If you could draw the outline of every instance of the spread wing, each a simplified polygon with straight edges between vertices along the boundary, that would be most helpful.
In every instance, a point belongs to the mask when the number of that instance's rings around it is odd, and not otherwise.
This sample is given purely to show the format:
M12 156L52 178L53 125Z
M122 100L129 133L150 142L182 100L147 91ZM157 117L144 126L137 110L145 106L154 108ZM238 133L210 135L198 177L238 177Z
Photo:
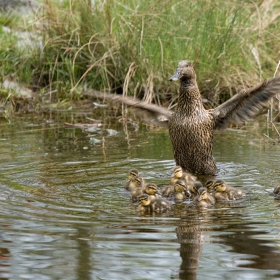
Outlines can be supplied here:
M250 120L263 105L272 97L279 93L280 93L280 76L279 76L263 82L254 87L240 93L236 94L231 98L222 104L218 106L212 110L209 110L213 117L214 123L214 129L221 129L226 128L229 124L233 122L237 123L241 123L245 121Z

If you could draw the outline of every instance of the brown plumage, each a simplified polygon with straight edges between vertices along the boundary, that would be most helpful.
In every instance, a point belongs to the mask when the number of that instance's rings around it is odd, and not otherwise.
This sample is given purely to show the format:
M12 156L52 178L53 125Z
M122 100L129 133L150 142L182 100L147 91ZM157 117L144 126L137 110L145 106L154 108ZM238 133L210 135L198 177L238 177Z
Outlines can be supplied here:
M184 172L181 166L175 166L173 169L173 175L170 180L171 185L175 185L177 181L178 180L180 179L185 181L187 183L191 182L195 182L196 181L196 177L193 175L187 172Z
M213 129L223 129L229 126L231 122L242 123L253 117L258 110L272 97L280 92L280 76L263 82L254 87L235 95L227 101L213 109L207 110L203 107L202 99L197 84L195 71L189 61L184 60L179 62L176 74L171 77L170 81L180 80L180 90L177 108L169 120L169 132L173 148L174 157L177 165L180 165L183 169L196 174L206 174L215 175L217 172L216 164L212 154L213 138Z
M244 190L227 185L225 181L221 180L216 180L218 181L215 181L213 189L212 188L211 193L213 193L214 198L218 201L226 201L239 200L245 198L245 194L246 195Z
M217 181L213 180L209 180L205 183L204 187L206 188L208 192L212 191L213 187L214 189L215 183Z
M138 195L138 200L139 204L138 208L140 211L147 212L163 212L169 209L170 209L171 205L168 201L162 198L157 198L151 199L149 195L147 194L143 194L139 196Z
M280 183L278 186L277 184L274 188L273 192L274 196L277 196L275 197L280 198Z
M175 201L180 201L184 200L188 197L189 199L191 196L191 194L187 187L186 182L183 180L177 180L177 181L174 186L174 195Z
M134 180L135 180L135 179L139 174L138 170L136 169L131 169L129 172L128 181L125 183L124 188L129 191L132 191L136 189L137 185Z
M198 206L205 207L215 204L215 199L212 195L208 193L206 188L204 187L202 187L198 189L198 195L194 198L193 203Z
M143 180L141 177L137 176L136 178L135 176L135 183L137 184L137 188L130 193L132 201L135 202L137 201L139 195L144 194L148 194L151 200L152 199L161 197L161 193L158 190L157 185L153 183L149 183L145 184L144 185Z
M158 190L158 188L156 184L152 183L149 183L145 185L144 193L148 194L150 197L150 199L153 199L161 197L161 193Z
M135 189L133 189L130 193L131 198L133 202L137 201L137 197L142 194L144 193L145 189L144 181L142 177L138 176L137 175L134 179Z

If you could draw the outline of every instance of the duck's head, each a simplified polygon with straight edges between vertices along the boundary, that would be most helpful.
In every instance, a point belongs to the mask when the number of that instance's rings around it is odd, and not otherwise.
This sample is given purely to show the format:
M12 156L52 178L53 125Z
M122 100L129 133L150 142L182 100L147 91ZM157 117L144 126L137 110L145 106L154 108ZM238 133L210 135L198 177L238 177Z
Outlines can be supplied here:
M205 184L206 185L204 185L206 189L210 192L211 192L215 185L216 181L212 180L208 180Z
M133 181L135 177L139 175L139 173L137 169L131 169L129 172L129 180L132 181Z
M200 181L195 181L192 185L192 189L190 190L196 194L198 194L198 190L203 187L203 185Z
M190 191L187 189L186 182L183 180L177 180L174 186L174 189L175 193L185 193L186 196L190 197L191 195Z
M136 187L142 187L144 183L144 181L142 177L138 176L136 176L133 181L135 183Z
M192 65L190 61L184 60L183 60L179 62L178 65L176 72L169 80L171 81L184 80L189 80L197 77L196 76L196 75Z
M210 190L211 194L213 192L222 192L226 191L227 185L225 182L226 181L220 180L216 180L218 181L215 181L214 185L211 191Z
M150 195L160 194L160 191L159 193L158 188L156 184L152 183L148 183L145 188L145 192Z
M207 198L207 189L205 187L201 187L200 189L199 187L198 194L199 194L198 201L206 200Z
M177 166L173 168L174 177L179 178L181 178L183 174L183 170L182 170L181 166Z
M137 199L138 199L139 204L142 206L148 206L150 203L150 199L148 194L143 194L139 195Z

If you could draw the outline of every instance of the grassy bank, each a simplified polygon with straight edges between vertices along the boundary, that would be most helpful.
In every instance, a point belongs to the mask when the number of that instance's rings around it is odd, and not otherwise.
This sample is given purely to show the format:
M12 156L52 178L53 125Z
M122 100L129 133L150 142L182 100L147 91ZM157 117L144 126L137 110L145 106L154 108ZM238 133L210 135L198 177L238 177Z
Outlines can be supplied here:
M279 60L279 52L280 40L278 27L280 26L280 7L277 1L266 0L253 2L249 1L193 1L163 0L146 1L142 0L118 1L110 0L98 1L92 6L90 0L56 1L44 0L44 6L33 15L15 18L13 14L1 16L1 24L17 31L32 32L27 35L33 44L24 40L20 41L16 33L7 33L2 27L0 43L1 80L10 79L27 84L40 94L51 90L53 100L78 98L84 87L110 92L115 92L138 97L147 101L171 106L176 100L177 85L171 84L168 80L175 70L179 60L188 59L194 62L198 77L199 88L206 97L217 102L226 99L237 90L254 84L265 78L273 76Z

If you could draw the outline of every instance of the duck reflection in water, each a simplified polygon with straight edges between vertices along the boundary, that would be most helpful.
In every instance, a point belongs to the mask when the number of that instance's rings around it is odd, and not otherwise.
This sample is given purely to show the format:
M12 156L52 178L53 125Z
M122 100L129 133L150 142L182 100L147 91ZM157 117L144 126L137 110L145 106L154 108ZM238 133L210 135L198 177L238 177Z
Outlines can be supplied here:
M179 224L175 230L177 238L177 241L181 244L179 249L182 262L179 269L179 279L190 279L188 280L196 279L196 271L199 266L199 260L202 250L203 237L203 233L200 224L201 222L199 218L199 212L195 211L192 213L195 215L188 215L180 220Z

